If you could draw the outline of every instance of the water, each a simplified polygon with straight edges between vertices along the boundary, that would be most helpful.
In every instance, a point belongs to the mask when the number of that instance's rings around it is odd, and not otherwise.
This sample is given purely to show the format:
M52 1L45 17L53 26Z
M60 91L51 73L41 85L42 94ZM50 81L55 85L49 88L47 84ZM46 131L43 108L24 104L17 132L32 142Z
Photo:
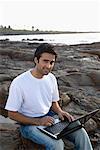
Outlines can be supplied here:
M69 45L76 44L87 43L100 42L100 33L78 33L74 34L47 34L31 35L18 35L4 36L0 36L0 39L5 39L7 38L11 41L22 41L23 38L26 42L28 38L29 39L30 39L29 43L30 42L36 42L41 43L45 42L52 43L65 44ZM33 39L42 39L45 41L42 41L32 40Z

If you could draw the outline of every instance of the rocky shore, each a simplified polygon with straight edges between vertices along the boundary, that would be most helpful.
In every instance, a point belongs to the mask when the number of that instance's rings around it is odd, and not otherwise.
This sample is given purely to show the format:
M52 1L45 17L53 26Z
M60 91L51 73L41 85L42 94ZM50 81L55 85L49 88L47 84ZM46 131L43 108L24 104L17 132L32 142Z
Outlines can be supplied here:
M97 43L88 44L72 45L55 45L55 49L58 54L58 58L54 68L53 72L56 76L58 80L59 87L60 93L60 99L61 97L60 104L64 110L68 111L76 117L80 116L86 113L98 108L100 109L100 44L99 42ZM37 43L22 42L6 41L1 40L0 43L0 109L1 107L0 114L0 131L2 136L0 136L0 150L11 150L20 149L22 150L24 148L17 148L22 146L19 139L18 138L18 132L16 132L18 125L17 125L12 121L7 118L7 111L3 110L7 99L9 87L11 82L16 76L25 71L33 67L34 66L33 59L33 54L36 48L39 44ZM91 118L86 124L85 127L89 135L94 148L94 150L100 150L100 110L96 115ZM67 143L65 148L66 150L71 149L71 145Z

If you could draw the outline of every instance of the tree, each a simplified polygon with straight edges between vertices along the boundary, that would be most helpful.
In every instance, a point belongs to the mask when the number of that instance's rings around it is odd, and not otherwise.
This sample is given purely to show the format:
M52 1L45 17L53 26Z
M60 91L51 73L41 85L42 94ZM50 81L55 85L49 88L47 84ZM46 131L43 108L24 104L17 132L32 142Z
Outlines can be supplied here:
M34 31L34 26L32 26L32 31Z
M1 30L3 27L3 25L0 25Z
M9 24L8 29L11 29L11 26Z
M36 31L39 31L39 29L36 29Z

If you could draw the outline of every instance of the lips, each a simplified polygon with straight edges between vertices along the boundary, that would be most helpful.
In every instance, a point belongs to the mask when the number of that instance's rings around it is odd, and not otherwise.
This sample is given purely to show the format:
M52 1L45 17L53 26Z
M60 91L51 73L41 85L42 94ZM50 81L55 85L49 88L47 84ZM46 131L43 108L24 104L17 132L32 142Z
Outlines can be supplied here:
M45 68L44 73L48 74L50 71L51 70L46 69Z

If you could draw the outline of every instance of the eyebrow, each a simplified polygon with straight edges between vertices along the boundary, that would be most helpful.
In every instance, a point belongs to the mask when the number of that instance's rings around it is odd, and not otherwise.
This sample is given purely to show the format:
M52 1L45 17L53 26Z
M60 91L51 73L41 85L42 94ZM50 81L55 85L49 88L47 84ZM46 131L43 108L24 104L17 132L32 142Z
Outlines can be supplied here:
M55 60L53 60L49 63L51 64L55 62ZM48 59L44 59L44 61L50 61Z

